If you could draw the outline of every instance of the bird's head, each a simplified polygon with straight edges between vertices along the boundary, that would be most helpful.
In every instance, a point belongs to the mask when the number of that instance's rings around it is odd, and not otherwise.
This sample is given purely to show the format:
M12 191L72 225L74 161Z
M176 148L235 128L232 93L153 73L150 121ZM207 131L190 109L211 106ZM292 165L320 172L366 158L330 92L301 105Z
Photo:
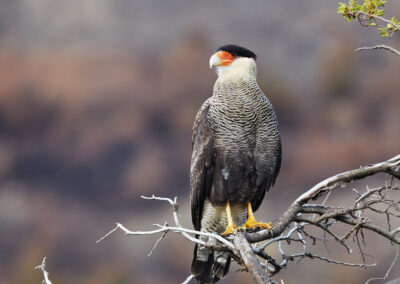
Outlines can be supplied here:
M254 78L256 74L256 54L246 48L235 45L225 45L218 48L217 52L212 55L210 59L210 68L216 67L216 72L220 78L229 79L237 79L238 77L247 78Z

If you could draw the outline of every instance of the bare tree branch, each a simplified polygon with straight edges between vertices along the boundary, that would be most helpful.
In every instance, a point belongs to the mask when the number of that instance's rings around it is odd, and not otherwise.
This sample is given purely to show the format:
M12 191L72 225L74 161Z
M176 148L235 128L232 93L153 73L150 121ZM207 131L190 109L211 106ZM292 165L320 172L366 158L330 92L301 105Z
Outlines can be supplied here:
M171 232L178 233L182 235L189 240L195 243L203 245L218 250L226 250L227 247L233 249L233 244L219 235L211 233L204 232L188 229L181 227L173 227L166 225L153 224L160 229L148 231L132 231L128 229L120 223L116 223L116 227L95 242L98 243L102 241L114 232L119 229L123 231L127 235L151 235L160 233ZM219 245L215 245L202 241L191 236L189 234L206 236L210 238L213 238L221 242L225 246ZM182 234L184 233L190 233L188 234Z
M176 227L170 227L166 221L165 225L153 224L160 229L149 231L132 231L128 229L120 223L116 223L116 227L110 231L98 240L95 242L98 243L102 241L114 232L120 228L126 235L150 235L155 234L162 233L161 237L157 242L164 238L167 233L170 232L179 233L187 239L195 243L210 247L217 250L225 250L228 248L233 248L233 244L229 241L217 234L202 232L194 230L183 228L180 224L178 209L177 197L175 197L173 201L171 198L160 197L153 196L151 197L140 196L144 199L153 200L157 200L166 201L172 205L173 209L173 215ZM189 234L196 235L202 235L217 240L224 245L218 245L211 243L207 243L196 238Z
M356 52L365 50L369 50L384 49L389 51L397 55L398 56L400 56L400 51L392 47L385 45L384 45L380 44L382 45L377 45L369 47L362 47L358 48L355 50Z
M264 230L248 234L247 239L251 242L258 242L279 236L290 224L295 218L297 214L305 210L303 204L304 204L311 200L315 200L331 191L357 180L359 180L372 175L383 172L390 174L394 173L399 174L395 169L400 166L400 155L398 155L393 158L383 162L362 167L335 175L319 183L304 193L293 202L274 225L270 231ZM318 213L317 211L312 213Z
M256 257L244 234L240 232L235 234L233 241L235 248L238 252L236 254L240 257L243 262L243 266L249 271L255 283L261 284L266 283L272 283L270 278Z
M157 247L160 242L166 237L168 231L164 231L162 235L160 237L155 243L153 247L149 253L148 256L151 256L154 251ZM167 223L165 223L164 226L167 226Z
M49 278L48 275L50 274L46 271L45 267L46 263L46 257L44 257L42 262L41 265L36 266L34 269L39 270L41 270L43 273L44 281L43 279L42 284L52 284L52 283Z
M160 241L164 239L169 231L181 235L190 241L217 250L228 251L241 266L243 270L248 271L256 283L276 283L272 277L288 266L288 262L305 258L322 260L334 264L365 268L377 265L365 263L365 257L369 255L365 252L364 231L370 231L380 235L396 245L400 245L400 227L392 229L392 217L400 218L400 201L392 199L393 193L400 190L400 183L393 180L400 179L400 155L383 162L362 167L335 175L319 183L301 195L291 204L274 225L270 231L264 230L253 232L238 232L225 238L215 233L209 233L183 228L179 219L177 197L173 199L153 196L149 197L142 196L142 198L151 200L166 201L172 206L175 226L169 226L167 222L163 225L155 224L156 229L149 231L131 231L118 222L115 227L96 242L102 241L118 229L122 230L126 235L144 235L161 234L149 255L155 250ZM347 207L327 205L327 201L332 198L339 188L347 187L353 181L362 179L378 173L386 173L388 178L384 185L374 188L368 187L364 190L352 188L348 191L352 196L352 204ZM309 247L321 241L325 246L328 241L335 241L344 246L349 253L353 253L353 246L358 250L363 259L364 263L351 263L326 257L311 252ZM386 225L373 222L364 214L368 212L386 217ZM280 256L274 258L267 254L266 249L277 242ZM338 235L332 228L339 224L346 224L350 226L344 235ZM293 243L301 244L297 252L286 253L286 247ZM320 236L313 231L309 231L310 227L319 228L324 236ZM207 241L198 239L197 236L209 237ZM194 277L190 276L182 283L188 283ZM266 241L260 248L256 243Z

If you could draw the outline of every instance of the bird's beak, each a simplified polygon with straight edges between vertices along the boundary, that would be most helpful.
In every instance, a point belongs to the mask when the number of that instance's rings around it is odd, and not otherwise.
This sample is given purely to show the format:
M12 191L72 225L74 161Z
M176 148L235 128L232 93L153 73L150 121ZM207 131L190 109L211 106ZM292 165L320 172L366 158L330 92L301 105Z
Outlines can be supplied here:
M224 51L219 51L217 52L211 56L210 61L210 68L211 68L215 66L219 66L223 65L224 66L229 66L235 59L237 57L228 52Z
M212 55L209 62L210 66L210 69L214 68L213 67L222 65L222 62L220 58L218 57L217 53L216 53Z

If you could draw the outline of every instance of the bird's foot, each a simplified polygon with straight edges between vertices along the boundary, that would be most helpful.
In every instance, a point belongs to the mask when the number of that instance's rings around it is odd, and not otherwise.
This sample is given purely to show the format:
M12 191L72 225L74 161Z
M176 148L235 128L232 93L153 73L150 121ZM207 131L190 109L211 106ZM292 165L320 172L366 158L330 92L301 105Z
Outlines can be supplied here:
M228 225L226 229L221 235L222 236L227 236L231 234L234 234L239 228L236 226L232 224L233 225Z
M242 227L243 229L247 231L248 230L254 231L257 230L265 229L269 230L273 227L273 223L272 222L264 223L260 223L258 222L254 219L250 219L246 221L246 222Z

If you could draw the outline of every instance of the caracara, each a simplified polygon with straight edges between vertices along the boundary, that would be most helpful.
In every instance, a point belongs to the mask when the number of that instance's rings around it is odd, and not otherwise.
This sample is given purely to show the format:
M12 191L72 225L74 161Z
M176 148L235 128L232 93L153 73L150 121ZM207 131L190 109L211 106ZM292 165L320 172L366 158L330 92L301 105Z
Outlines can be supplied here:
M254 218L253 212L259 208L265 194L274 183L279 172L281 161L281 142L278 127L278 121L271 103L261 90L256 81L256 55L248 49L234 45L223 45L210 57L210 68L215 67L218 76L213 89L213 95L204 102L196 116L193 129L191 166L190 177L192 222L196 230L206 232L215 232L224 236L234 233L237 229L250 230L270 228L272 223L258 223ZM215 283L227 274L231 259L227 252L216 251L200 245L195 246L192 267L192 274L199 283ZM197 236L202 240L207 241L207 237Z

